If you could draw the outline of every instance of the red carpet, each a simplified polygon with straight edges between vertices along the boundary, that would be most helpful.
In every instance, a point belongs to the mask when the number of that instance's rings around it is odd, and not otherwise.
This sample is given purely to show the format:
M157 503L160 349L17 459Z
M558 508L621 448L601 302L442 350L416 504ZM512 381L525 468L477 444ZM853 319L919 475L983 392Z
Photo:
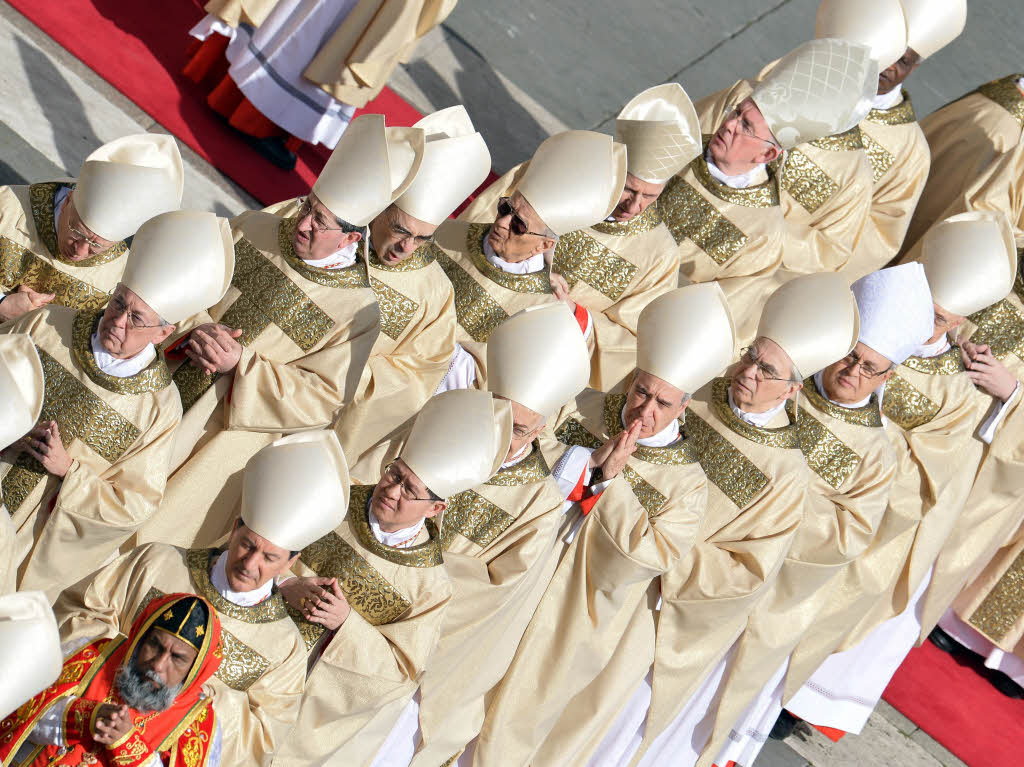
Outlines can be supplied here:
M189 29L204 15L201 9L190 0L8 0L9 3L153 118L264 204L307 193L330 152L322 147L302 146L295 171L289 172L276 168L251 149L242 139L206 106L204 90L179 74L186 61ZM362 111L384 113L390 126L409 126L422 115L387 88Z
M1006 767L1024 764L1024 700L1009 699L994 689L983 675L986 671L978 656L952 656L939 650L928 641L923 646L912 651L894 677L883 696L887 701L955 755L972 767Z

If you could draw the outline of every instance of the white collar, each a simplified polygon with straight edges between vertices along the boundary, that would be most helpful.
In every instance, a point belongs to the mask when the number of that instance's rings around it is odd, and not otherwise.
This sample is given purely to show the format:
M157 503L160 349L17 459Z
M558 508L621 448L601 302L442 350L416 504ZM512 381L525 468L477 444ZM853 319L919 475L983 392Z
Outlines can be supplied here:
M903 99L902 86L898 86L886 94L875 95L872 100L872 108L879 110L889 110L902 103Z
M501 469L509 468L519 463L527 457L532 446L532 442L528 442L508 461L501 464Z
M240 607L252 607L266 600L272 593L274 582L271 578L261 586L251 591L239 592L234 591L230 588L226 572L227 558L227 551L220 554L215 562L210 575L212 584L220 596Z
M508 262L496 254L485 234L483 241L483 251L487 261L504 272L515 274L529 274L542 271L545 267L544 253L539 253L532 256L523 261L515 263Z
M368 522L374 536L381 544L395 548L402 548L410 546L424 526L424 519L420 519L419 522L410 527L391 532L384 531L380 525L372 510L368 508Z
M922 346L916 351L914 356L925 358L935 357L947 351L951 348L947 337L944 333L934 342L929 344L927 343Z
M646 447L664 447L676 442L679 438L680 433L678 420L674 420L661 431L647 438L638 439L636 444ZM623 427L627 427L624 417L625 404L620 412L620 421Z
M54 230L56 231L59 219L60 216L71 190L69 186L61 186L57 191L54 198Z
M813 375L815 387L819 394L831 403L841 407L852 409L863 407L870 403L871 395L864 399L858 402L850 404L840 403L830 399L824 389L823 382L823 372L819 371Z
M721 170L713 161L709 152L704 156L708 169L713 178L731 188L744 189L767 181L767 173L765 164L759 164L747 172L735 175L730 175Z
M156 358L156 350L153 344L149 344L135 356L127 359L119 359L108 353L102 346L98 338L98 334L94 333L91 337L91 347L97 365L103 373L119 378L129 378L137 374L148 366Z
M350 244L332 254L320 259L303 259L308 266L332 270L346 268L353 265L356 260L358 247L362 240Z
M746 423L761 428L765 427L785 408L785 400L773 408L763 413L748 413L740 409L734 402L730 389L728 392L728 403L734 414Z

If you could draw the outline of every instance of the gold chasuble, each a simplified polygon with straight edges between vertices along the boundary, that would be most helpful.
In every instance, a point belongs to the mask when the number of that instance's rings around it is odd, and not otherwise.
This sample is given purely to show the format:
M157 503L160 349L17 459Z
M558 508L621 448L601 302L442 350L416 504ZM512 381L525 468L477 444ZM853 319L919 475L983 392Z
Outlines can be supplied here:
M296 575L335 577L352 610L337 632L333 633L292 613L309 649L310 670L296 726L274 758L275 767L306 767L311 764L366 765L372 761L413 692L438 639L446 607L451 599L451 585L443 563L438 531L430 518L410 548L397 548L378 543L368 523L368 509L372 485L352 485L347 520L335 530L304 549L293 570Z
M716 281L724 292L736 323L738 339L742 345L752 341L764 302L780 284L778 271L782 267L785 226L775 175L769 170L766 182L744 189L735 189L717 181L710 174L705 156L701 155L668 183L655 204L676 244L679 263L679 281L680 285Z
M715 728L701 761L708 764L720 751L740 715L803 638L814 643L818 628L816 616L827 606L844 597L835 587L850 564L866 551L881 524L897 469L896 457L884 430L876 395L866 406L849 408L831 402L817 391L813 377L806 379L801 394L797 423L802 451L812 472L805 514L776 579L754 609L738 643L736 655L727 676L715 720Z
M662 602L653 667L652 697L639 757L678 714L702 682L742 633L751 610L773 581L783 562L803 517L811 477L801 450L798 428L782 410L764 428L745 423L729 408L727 379L719 377L695 394L686 413L686 428L709 480L708 512L696 544L687 556L661 578Z
M907 253L935 222L969 209L963 206L978 183L994 173L1004 161L1012 164L1012 157L1020 153L1024 128L1024 96L1016 84L1024 75L1014 74L983 85L976 90L930 114L920 122L931 152L931 171L905 239L903 253ZM1021 228L1007 206L1006 211L1014 227ZM1018 246L1024 245L1018 232Z
M222 552L215 549L186 550L162 544L148 544L120 557L100 569L88 583L81 582L63 592L54 606L64 643L127 633L135 619L153 599L172 593L193 593L202 596L215 608L222 625L222 663L210 683L213 689L213 705L222 726L223 742L222 765L267 764L293 724L298 712L306 673L306 648L276 588L268 598L254 606L242 607L221 596L211 581L212 567Z
M58 245L54 204L56 194L62 188L73 188L74 181L60 181L24 186L0 186L0 293L14 293L20 285L25 285L38 292L55 294L52 304L93 311L104 308L112 291L119 281L125 264L124 256L128 249L124 242L119 242L107 250L78 261L73 261L61 255Z
M93 571L159 509L164 491L174 431L181 418L180 403L162 354L136 375L124 379L102 373L95 360L90 340L101 314L60 307L43 307L1 327L0 332L30 334L42 362L47 387L40 421L55 420L73 464L61 482L26 454L7 449L0 464L0 489L17 532L18 557L21 561L19 590L44 590L52 601L62 589Z
M172 375L181 395L184 416L176 437L163 510L167 511L139 532L138 542L162 542L185 546L211 543L229 530L241 493L242 470L250 457L282 433L329 425L360 388L364 367L380 327L375 295L369 283L365 262L359 259L352 266L333 271L309 266L295 255L291 242L297 220L259 212L247 212L233 220L236 266L228 293L206 316L199 315L188 322L188 329L211 320L244 331L238 340L244 348L233 376L207 375L185 357Z
M883 267L900 251L913 214L928 179L931 160L928 143L916 117L909 94L903 90L903 102L887 110L873 109L860 125L864 151L870 163L874 182L870 213L852 259L842 271L851 281Z
M610 480L561 558L505 677L493 694L476 748L474 764L481 767L580 764L584 750L595 747L634 687L644 678L654 657L657 578L685 556L698 538L709 487L696 458L694 441L688 430L685 438L661 448L638 446L620 475ZM577 398L577 410L565 417L555 434L564 447L578 445L593 449L622 432L621 415L626 396L588 390ZM618 694L597 700L586 694L587 687L597 683L614 685Z

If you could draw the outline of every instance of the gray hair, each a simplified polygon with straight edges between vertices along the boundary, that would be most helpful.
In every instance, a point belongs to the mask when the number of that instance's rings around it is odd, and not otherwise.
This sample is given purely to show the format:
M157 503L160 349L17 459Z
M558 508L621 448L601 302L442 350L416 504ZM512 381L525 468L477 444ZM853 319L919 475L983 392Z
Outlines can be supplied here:
M170 707L182 689L182 683L167 686L161 676L152 670L143 672L138 669L136 662L141 641L136 647L129 661L117 669L114 681L117 691L128 706L140 712L165 711ZM151 682L159 685L158 689L153 689Z

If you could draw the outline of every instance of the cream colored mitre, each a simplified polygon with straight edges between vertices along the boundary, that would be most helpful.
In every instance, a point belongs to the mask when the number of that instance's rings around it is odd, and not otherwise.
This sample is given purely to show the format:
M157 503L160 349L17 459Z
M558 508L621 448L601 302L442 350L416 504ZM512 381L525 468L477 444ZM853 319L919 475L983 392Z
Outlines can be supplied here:
M161 214L144 223L133 240L121 281L138 296L166 322L176 323L216 304L228 290L234 269L234 253L233 240L228 220L207 212L184 210Z
M772 133L784 149L849 130L861 122L871 109L872 100L877 93L879 69L867 46L831 38L808 41L783 57L755 88L751 96L767 122Z
M337 217L355 226L365 226L409 188L419 171L424 155L424 131L419 128L385 128L385 116L378 114L363 114L351 122L336 146L312 189L317 198Z
M721 373L735 358L736 336L735 323L723 292L716 282L689 285L676 289L651 301L639 315L637 337L637 368L661 379L690 395Z
M785 351L802 376L809 376L846 356L856 345L860 331L860 319L856 300L847 282L836 273L820 273L800 276L781 286L768 298L761 315L757 335L774 341Z
M881 72L891 66L906 53L908 36L907 25L900 0L822 0L817 12L815 34L816 38L835 38L868 46Z
M420 411L399 456L427 488L441 498L447 498L487 481L496 473L506 458L512 437L512 413L509 401L494 397L490 392L471 390L451 390L432 397Z
M901 0L908 27L908 46L925 59L933 55L958 37L964 30L967 17L967 0Z
M339 441L333 431L309 431L286 436L264 447L249 460L244 471L241 510L241 519L248 528L277 546L292 551L299 551L338 527L345 518L348 507L350 481L348 465Z
M948 218L932 226L924 236L921 259L934 302L944 309L962 316L968 316L1004 299L1010 292L1016 277L1018 256L1010 223L1004 212L972 211Z
M850 287L856 298L861 316L860 341L895 364L901 364L930 339L934 331L934 311L931 293L923 266L918 261L874 271L858 280Z
M490 392L513 401L545 417L553 415L586 388L590 375L590 354L578 323L568 306L563 301L529 307L508 318L492 332L487 345L487 387Z
M491 169L491 156L482 135L475 130L467 112L461 104L427 115L413 126L424 131L425 143L422 163L413 182L395 202L396 206L412 217L436 226L444 222L463 201L483 183Z
M174 138L168 135L145 133L121 137L101 146L87 157L80 171L73 195L74 207L85 226L101 238L116 242L134 234L143 223L156 215L180 208L184 178L182 159Z
M541 221L558 236L590 226L607 218L619 203L627 174L627 152L624 146L613 141L609 136L592 131L570 130L549 137L537 149L517 189L535 210Z
M0 335L0 449L3 449L26 434L35 424L39 418L45 394L45 381L40 359L30 336L25 334Z
M702 136L698 116L694 106L682 86L676 83L667 83L650 88L635 96L622 110L616 119L616 141L627 146L627 171L647 183L664 184L679 172L702 152Z
M0 596L0 680L0 719L4 718L54 683L61 673L63 661L56 619L44 592L28 591Z

